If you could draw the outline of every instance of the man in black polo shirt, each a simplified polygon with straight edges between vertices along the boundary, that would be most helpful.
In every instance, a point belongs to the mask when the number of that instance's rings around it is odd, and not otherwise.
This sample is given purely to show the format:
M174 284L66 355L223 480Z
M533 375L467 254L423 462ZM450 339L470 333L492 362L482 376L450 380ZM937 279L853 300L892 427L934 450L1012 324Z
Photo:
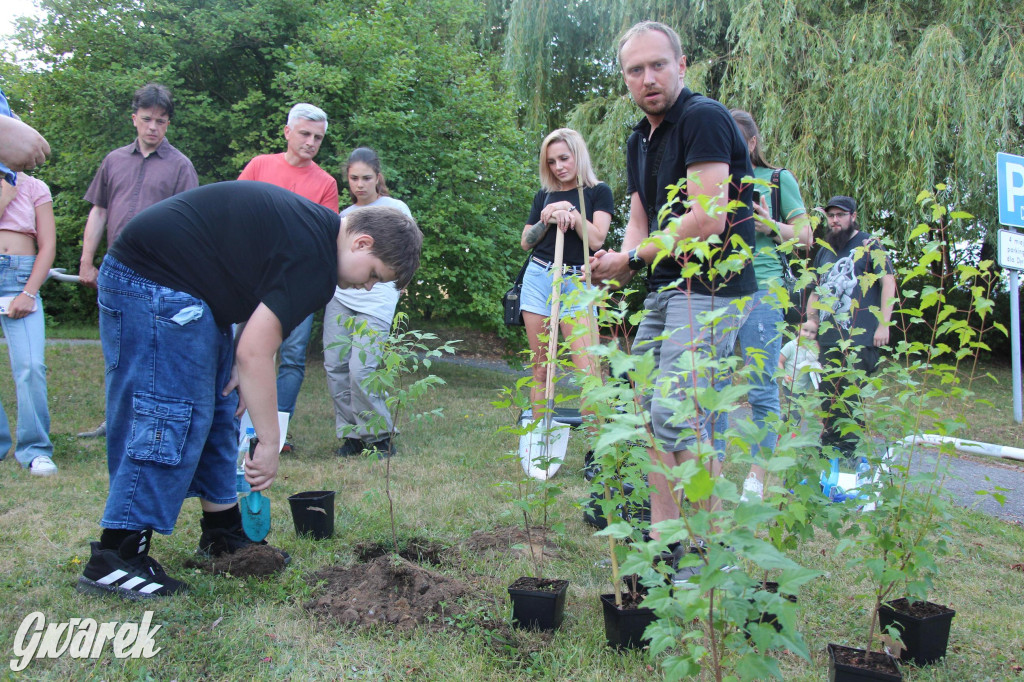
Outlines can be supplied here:
M697 260L693 253L663 258L650 274L645 317L638 330L633 350L639 354L653 348L659 369L657 394L680 399L695 397L697 388L707 385L708 377L685 372L686 355L726 357L731 354L746 298L758 289L751 262L726 272L712 272L730 256L753 246L752 186L740 181L753 173L745 143L726 107L683 86L686 64L678 36L669 26L655 22L641 22L627 31L619 41L619 61L630 95L647 116L637 124L626 145L630 215L621 251L597 251L592 262L594 277L624 283L654 260L660 246L644 241L659 229L679 240L720 238L719 252L699 262L699 271L682 279L682 266ZM649 451L653 461L674 467L688 460L697 460L715 477L721 470L719 459L711 451L708 414L697 405L698 419L679 419L667 403L654 399L651 405L653 428L662 448ZM675 481L652 471L652 524L680 517ZM668 186L680 184L686 183L667 217L659 224L658 211L668 200ZM676 583L683 584L700 570L698 564L676 572ZM725 313L712 325L701 323L705 313ZM688 208L682 202L699 196L712 197L706 206L695 200ZM669 546L678 559L687 548ZM730 201L743 202L740 208L726 210ZM651 536L661 538L657 526Z

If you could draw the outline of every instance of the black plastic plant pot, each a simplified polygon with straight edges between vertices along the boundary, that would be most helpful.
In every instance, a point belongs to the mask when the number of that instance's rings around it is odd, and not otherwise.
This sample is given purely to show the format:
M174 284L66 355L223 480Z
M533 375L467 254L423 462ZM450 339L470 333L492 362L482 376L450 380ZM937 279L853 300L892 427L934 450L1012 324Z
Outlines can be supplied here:
M608 524L607 517L605 516L599 503L604 497L602 493L597 492L593 492L589 501L583 505L583 518L584 522L600 530L606 528ZM626 517L620 504L617 508L618 514L624 521Z
M893 657L883 653L875 652L866 653L863 649L857 649L830 643L827 646L829 661L828 678L829 682L901 682L903 678Z
M327 539L333 537L334 527L334 507L335 491L308 491L294 494L288 498L297 535L304 536L309 536L317 540Z
M879 612L879 624L882 629L894 624L900 632L904 647L899 656L901 661L910 661L919 666L928 665L944 657L946 653L951 625L955 611L945 606L928 602L919 602L909 603L907 599L901 598L881 605Z
M529 577L520 577L508 589L512 605L513 626L520 629L543 630L553 630L559 627L564 617L565 600L568 584L568 580L540 579Z
M583 506L583 521L587 524L599 530L602 530L607 527L607 519L603 515L600 508L593 498Z
M768 612L762 612L757 620L747 620L748 628L753 625L763 623L771 625L777 632L781 632L782 626L778 623L776 614ZM778 582L769 581L764 583L761 589L768 592L774 593L778 593ZM793 603L797 603L797 597L794 595L783 594L783 598Z
M617 648L641 648L650 644L650 640L644 637L644 633L648 625L657 619L653 610L647 607L625 608L616 607L614 594L604 594L600 596L603 609L606 639L609 646Z

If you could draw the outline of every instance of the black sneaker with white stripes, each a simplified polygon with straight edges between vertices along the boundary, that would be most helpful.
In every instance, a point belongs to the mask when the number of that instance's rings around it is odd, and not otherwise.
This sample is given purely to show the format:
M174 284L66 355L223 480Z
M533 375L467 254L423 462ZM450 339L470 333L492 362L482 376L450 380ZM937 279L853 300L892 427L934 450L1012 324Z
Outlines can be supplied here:
M145 530L128 536L121 544L118 550L104 549L99 542L91 542L91 556L83 571L76 588L79 592L87 594L113 594L129 600L149 599L183 593L188 589L188 585L167 575L157 561L148 556L152 530Z

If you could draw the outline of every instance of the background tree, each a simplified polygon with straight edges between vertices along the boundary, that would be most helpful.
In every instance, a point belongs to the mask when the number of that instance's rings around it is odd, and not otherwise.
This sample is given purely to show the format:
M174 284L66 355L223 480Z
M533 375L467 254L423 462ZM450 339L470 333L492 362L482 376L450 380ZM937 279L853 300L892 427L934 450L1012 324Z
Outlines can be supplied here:
M510 7L505 52L525 105L524 122L544 121L550 126L571 107L568 122L585 133L599 167L619 172L622 191L622 147L628 131L624 124L641 116L628 100L613 58L616 38L634 22L648 18L662 20L679 30L688 60L687 85L729 105L750 110L759 122L771 160L792 169L802 183L806 201L813 205L838 192L858 197L863 223L882 227L901 244L915 221L887 219L894 215L911 215L918 192L945 183L947 198L979 218L948 238L951 252L959 241L976 239L996 226L994 160L996 151L1020 151L1024 142L1024 58L1019 38L1024 22L1024 6L978 0L886 0L868 3L792 1L708 0L701 2L633 2L602 0L558 6L537 0L517 0ZM906 245L913 257L916 244Z
M517 242L537 183L531 173L534 155L515 126L514 108L495 55L482 54L476 43L483 8L470 0L438 0L428 3L411 0L372 0L329 3L322 8L328 18L304 45L292 48L287 71L279 75L278 84L292 100L307 97L322 104L334 120L328 140L342 159L354 146L369 145L380 151L389 187L408 204L425 235L421 268L402 305L426 318L441 317L454 322L495 327L500 321L500 296L508 286L520 250Z
M405 303L424 316L441 315L470 324L497 327L500 323L500 295L507 286L518 239L535 183L530 177L533 155L515 125L513 106L495 54L482 52L486 9L468 0L437 2L288 2L284 0L134 0L113 6L98 0L42 0L45 19L24 21L17 45L32 67L4 64L5 87L27 119L47 137L56 153L40 173L54 191L59 240L57 265L75 270L88 206L81 198L105 153L132 140L130 94L148 80L167 84L175 94L176 110L168 136L195 164L202 183L232 179L254 154L279 151L286 112L295 101L309 100L323 107L331 118L330 133L317 161L344 182L341 164L351 147L366 143L380 149L391 186L409 204L427 236L422 270ZM95 319L95 297L92 291L67 288L48 292L48 312L55 320L80 321Z
M114 148L127 144L136 136L130 120L132 92L141 85L154 80L169 86L175 95L176 109L167 138L193 160L202 183L235 178L243 163L260 149L270 151L278 142L288 104L272 85L287 56L282 46L296 39L303 24L316 16L313 6L279 0L136 0L115 5L98 0L40 0L45 18L22 20L17 43L29 66L6 66L6 90L18 97L21 112L50 142L54 156L38 173L52 188L57 225L58 252L55 264L76 272L85 220L90 206L82 198L103 157ZM76 287L50 288L47 293L47 313L56 323L96 320L95 291Z
M333 122L318 162L336 175L347 152L359 143L379 147L392 188L411 206L427 235L421 279L404 304L417 314L495 328L499 325L498 299L522 254L515 241L537 183L534 168L537 145L548 130L568 124L585 134L598 173L625 208L624 141L641 114L627 97L615 59L616 39L641 18L660 19L679 30L688 59L687 85L730 106L751 110L761 127L769 160L793 170L811 207L840 192L858 198L862 223L894 240L896 259L916 260L923 241L908 242L917 192L943 184L939 199L976 215L948 232L935 277L962 260L977 260L983 238L992 244L996 226L994 154L1024 152L1024 5L980 0L882 0L871 2L788 0L595 0L554 3L529 0L313 0L304 4L272 0L40 0L45 19L22 21L17 60L0 62L0 76L17 109L50 140L55 156L39 173L54 189L59 241L57 264L75 268L86 211L82 196L104 153L131 140L129 94L150 79L170 85L180 103L168 137L194 160L202 182L234 178L246 159L278 149L285 112L296 99L323 103ZM66 289L48 294L48 311L58 319L94 319L92 293Z

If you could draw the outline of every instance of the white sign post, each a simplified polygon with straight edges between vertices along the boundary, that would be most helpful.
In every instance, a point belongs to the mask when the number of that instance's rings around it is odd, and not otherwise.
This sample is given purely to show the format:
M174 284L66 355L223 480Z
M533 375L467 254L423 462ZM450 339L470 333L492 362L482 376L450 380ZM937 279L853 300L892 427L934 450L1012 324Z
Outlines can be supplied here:
M1014 416L1017 423L1024 423L1024 414L1022 414L1021 385L1019 298L1018 271L1024 270L1024 234L1001 229L998 236L998 264L1009 270L1011 317L1011 350ZM999 215L1000 224L1012 227L1024 227L1024 157L997 152L997 172Z

